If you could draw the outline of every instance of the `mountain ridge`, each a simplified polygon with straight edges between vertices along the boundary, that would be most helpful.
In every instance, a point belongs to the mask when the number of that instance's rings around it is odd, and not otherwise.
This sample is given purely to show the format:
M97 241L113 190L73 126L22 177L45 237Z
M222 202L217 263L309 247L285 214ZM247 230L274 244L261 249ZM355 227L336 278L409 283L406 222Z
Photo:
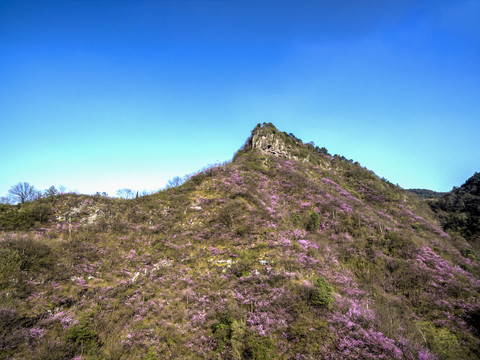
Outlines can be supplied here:
M27 358L37 359L98 358L137 359L219 358L226 359L352 359L438 359L479 359L478 319L480 286L478 261L470 244L461 235L445 233L432 209L415 195L380 178L359 164L277 130L272 124L259 124L231 162L209 168L194 175L183 184L151 195L128 200L90 196L64 195L38 201L49 210L48 219L29 231L1 232L0 253L3 265L0 282L0 359Z

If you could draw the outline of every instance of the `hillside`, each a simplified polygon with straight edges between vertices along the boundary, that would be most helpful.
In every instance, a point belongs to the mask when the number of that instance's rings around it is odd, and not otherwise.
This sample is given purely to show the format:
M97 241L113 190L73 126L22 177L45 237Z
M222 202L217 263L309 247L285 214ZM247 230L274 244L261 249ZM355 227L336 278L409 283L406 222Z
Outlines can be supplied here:
M419 359L479 359L480 272L475 252L463 236L444 233L433 210L415 195L381 179L358 164L277 130L272 124L259 124L231 162L199 172L180 186L132 200L69 194L55 196L17 207L6 205L0 211L4 231L0 235L0 359Z
M438 215L442 223L444 228L452 231L457 232L467 239L474 247L477 252L480 250L480 173L475 173L472 177L467 180L463 185L453 190L437 200L431 203L432 208Z

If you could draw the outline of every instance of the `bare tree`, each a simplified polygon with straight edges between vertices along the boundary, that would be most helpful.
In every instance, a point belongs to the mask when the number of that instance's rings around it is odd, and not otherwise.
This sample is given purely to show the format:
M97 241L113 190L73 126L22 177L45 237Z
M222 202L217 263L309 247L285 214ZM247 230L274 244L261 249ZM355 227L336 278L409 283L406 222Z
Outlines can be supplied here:
M3 196L1 197L0 198L0 204L10 204L11 202L11 200L9 196Z
M120 189L116 191L117 196L124 199L131 199L135 196L134 192L131 189L127 188L123 188L125 189Z
M105 192L97 192L96 191L95 196L104 197L108 197L108 194Z
M53 197L59 194L58 190L54 187L56 186L51 186L51 187L45 190L44 191L44 196L47 197Z
M52 206L56 204L58 200L57 196L59 193L56 187L52 185L52 186L47 189L46 188L43 192L43 197L47 199L51 202Z
M8 191L14 202L21 202L22 204L26 202L32 201L40 197L40 192L36 190L34 186L26 182L21 182L11 187L9 191Z
M178 176L175 176L167 182L166 188L169 188L176 187L184 183L185 180L182 178Z

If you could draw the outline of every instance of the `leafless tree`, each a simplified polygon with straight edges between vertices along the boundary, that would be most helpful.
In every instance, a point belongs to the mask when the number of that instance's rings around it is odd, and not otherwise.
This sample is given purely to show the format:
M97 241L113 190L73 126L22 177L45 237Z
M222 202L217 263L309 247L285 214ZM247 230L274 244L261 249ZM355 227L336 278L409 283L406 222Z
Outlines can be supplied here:
M96 191L95 196L104 197L108 197L108 194L105 192L97 192Z
M134 192L131 189L127 188L123 188L125 189L120 189L116 191L117 196L124 199L131 199L135 196Z
M45 190L44 191L44 196L47 197L53 197L59 194L58 190L54 187L56 186L51 186L51 187Z
M40 192L36 190L34 186L29 184L28 182L19 182L19 183L11 187L8 192L14 202L18 202L23 203L27 202L32 201L40 197Z
M0 204L10 204L11 202L11 200L9 196L3 196L1 197L0 198Z
M184 179L178 176L176 176L169 180L168 181L166 187L169 188L176 187L184 183Z

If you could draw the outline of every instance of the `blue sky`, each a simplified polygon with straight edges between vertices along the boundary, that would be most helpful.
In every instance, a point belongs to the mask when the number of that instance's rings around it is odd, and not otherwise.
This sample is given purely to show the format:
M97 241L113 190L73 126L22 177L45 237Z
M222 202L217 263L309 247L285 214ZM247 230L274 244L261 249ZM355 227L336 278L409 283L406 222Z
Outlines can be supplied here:
M5 195L10 187L20 181L28 181L39 189L60 185L84 193L107 192L113 195L117 189L158 190L173 176L191 173L212 163L230 160L258 122L272 122L281 130L355 160L379 175L406 188L416 187L444 191L460 185L476 171L480 171L480 14L480 1L248 1L173 1L124 1L120 0L46 1L0 1L0 195Z

